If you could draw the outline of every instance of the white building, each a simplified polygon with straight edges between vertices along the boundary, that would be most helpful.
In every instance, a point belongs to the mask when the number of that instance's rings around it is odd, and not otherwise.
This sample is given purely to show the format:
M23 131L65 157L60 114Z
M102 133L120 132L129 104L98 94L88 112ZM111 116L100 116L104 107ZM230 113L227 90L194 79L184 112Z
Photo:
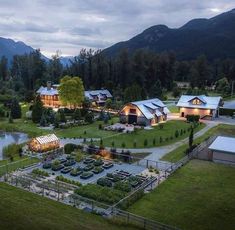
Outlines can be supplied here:
M181 117L185 117L188 115L199 115L201 119L207 117L214 118L219 116L219 108L222 104L222 97L211 97L203 95L198 96L186 95L182 95L179 100L177 104L177 108L178 106L180 110L180 115Z
M104 106L107 99L111 99L113 97L109 91L110 90L104 89L100 90L95 90L85 91L85 98L89 99L91 102L98 106Z
M216 162L226 163L229 164L235 164L235 138L230 137L218 136L214 141L209 147L209 150L211 150L212 155L211 159Z
M126 104L121 110L119 114L120 116L120 122L125 123L132 124L136 124L148 126L152 126L162 121L166 121L167 119L167 114L170 113L170 112L164 103L160 100L156 98L152 99L140 101L131 102Z

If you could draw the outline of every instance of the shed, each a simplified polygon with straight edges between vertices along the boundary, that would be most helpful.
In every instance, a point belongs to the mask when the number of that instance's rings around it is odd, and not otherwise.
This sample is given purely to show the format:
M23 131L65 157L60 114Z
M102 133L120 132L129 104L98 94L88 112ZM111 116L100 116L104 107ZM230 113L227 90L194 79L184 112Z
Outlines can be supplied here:
M230 164L235 164L235 138L231 137L218 136L214 141L209 147L209 151L210 149L212 153L212 160L216 162L218 162Z

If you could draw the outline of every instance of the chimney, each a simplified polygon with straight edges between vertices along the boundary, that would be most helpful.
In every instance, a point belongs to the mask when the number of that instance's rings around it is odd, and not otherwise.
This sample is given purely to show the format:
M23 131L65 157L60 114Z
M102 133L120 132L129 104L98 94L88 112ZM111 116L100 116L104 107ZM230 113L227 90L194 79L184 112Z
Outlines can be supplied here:
M51 90L52 83L50 82L52 81L47 81L47 90Z

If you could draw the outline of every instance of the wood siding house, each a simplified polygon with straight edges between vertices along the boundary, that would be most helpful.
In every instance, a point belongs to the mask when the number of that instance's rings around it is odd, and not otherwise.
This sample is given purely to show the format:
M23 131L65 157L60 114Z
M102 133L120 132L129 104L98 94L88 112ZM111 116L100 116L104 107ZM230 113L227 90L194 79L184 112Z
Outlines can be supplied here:
M212 119L213 118L215 118L219 116L219 108L222 104L222 97L211 97L203 95L198 96L186 95L182 95L179 100L177 104L177 107L179 107L180 115L180 117L185 117L188 115L199 115L201 119L208 117Z
M47 86L45 87L42 86L38 89L36 93L39 95L42 102L45 107L55 108L59 108L61 105L61 103L59 99L58 86L60 86L55 84L53 85L52 86L51 82L47 82Z
M146 100L127 103L121 110L119 113L120 118L120 122L124 123L140 125L149 126L153 126L159 123L159 122L166 121L167 119L167 114L170 112L162 101L156 98L154 99Z
M113 97L109 91L110 90L104 89L100 89L102 90L95 90L85 91L85 98L86 98L91 101L94 106L104 106L107 99L112 99L112 97Z

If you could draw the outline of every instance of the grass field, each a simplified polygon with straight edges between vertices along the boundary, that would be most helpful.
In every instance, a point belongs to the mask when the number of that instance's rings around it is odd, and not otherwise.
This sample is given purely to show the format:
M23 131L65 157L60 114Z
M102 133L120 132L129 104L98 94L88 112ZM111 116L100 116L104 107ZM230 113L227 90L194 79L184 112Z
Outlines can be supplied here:
M235 136L235 126L231 125L223 125L221 124L209 130L203 135L202 136L195 139L194 142L195 144L203 142L206 139L214 135L219 135L217 134L224 135ZM185 156L185 151L188 147L188 144L184 144L171 152L162 157L161 160L173 162L176 162Z
M103 139L103 142L104 146L112 146L112 142L114 142L115 147L119 147L119 148L123 147L122 144L125 143L125 148L142 148L147 147L147 148L151 147L167 145L178 141L188 137L188 132L177 138L175 138L175 131L178 130L178 131L186 129L187 130L190 126L190 124L183 121L167 121L167 122L163 124L163 129L160 129L159 126L155 126L153 129L149 130L143 130L145 129L138 130L134 133L122 134L109 137ZM205 126L206 125L202 124L201 125L197 127L196 132L205 127ZM146 139L148 143L145 147L144 143L145 139ZM153 140L154 138L156 142L154 146L153 141ZM164 140L160 143L160 137ZM134 142L136 142L136 146L134 146ZM171 140L170 137L174 137ZM165 139L168 138L167 142Z
M0 228L10 230L24 230L51 229L62 230L66 229L70 230L87 229L91 230L95 229L99 230L100 229L121 230L128 229L137 229L126 225L119 225L101 217L91 214L89 214L75 208L42 197L8 185L0 182L0 217Z
M15 157L13 162L11 162L8 160L1 160L0 163L0 176L4 175L7 172L11 172L16 170L17 169L25 167L34 163L40 162L39 161L39 159L35 158L31 158L24 156L26 157L19 158Z
M169 106L166 107L170 110L171 113L179 113L179 108L175 105L171 105Z
M186 165L173 174L173 175L152 192L146 195L130 207L129 211L146 217L158 221L184 229L189 230L219 230L223 229L230 230L234 229L235 223L235 198L234 194L235 188L235 168L227 166L221 165L206 161L192 160Z

